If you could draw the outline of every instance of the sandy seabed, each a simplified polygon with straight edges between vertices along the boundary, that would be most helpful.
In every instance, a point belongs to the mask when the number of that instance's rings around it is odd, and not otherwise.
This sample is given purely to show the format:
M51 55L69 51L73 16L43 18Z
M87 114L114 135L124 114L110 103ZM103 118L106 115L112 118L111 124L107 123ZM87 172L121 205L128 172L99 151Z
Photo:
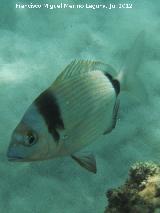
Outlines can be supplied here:
M159 60L160 52L160 26L159 0L152 2L148 0L136 1L129 0L133 7L129 8L107 10L103 9L65 9L57 10L25 9L16 9L16 3L23 4L14 0L1 0L0 12L1 16L0 29L0 95L1 99L0 116L1 120L0 129L1 152L0 159L0 212L7 213L54 213L101 213L105 211L106 201L105 193L107 189L118 186L126 179L129 167L137 161L146 161L150 160L159 162L160 142L160 121L159 117L160 105L160 71L160 64ZM80 167L68 157L41 162L25 163L12 163L7 161L6 152L10 139L11 133L32 101L45 89L49 86L65 66L74 59L98 60L112 65L116 70L120 70L125 62L126 57L132 50L133 41L141 31L145 31L145 49L143 59L135 69L137 81L130 82L131 92L121 92L121 105L116 129L110 134L89 146L85 149L95 154L97 161L98 172L95 176ZM82 1L66 1L62 4L87 4ZM41 1L35 4L56 4L52 1ZM114 4L114 1L101 1L101 4ZM87 1L88 4L97 4L97 1ZM137 102L137 96L143 93L140 97ZM117 0L117 4L124 3Z

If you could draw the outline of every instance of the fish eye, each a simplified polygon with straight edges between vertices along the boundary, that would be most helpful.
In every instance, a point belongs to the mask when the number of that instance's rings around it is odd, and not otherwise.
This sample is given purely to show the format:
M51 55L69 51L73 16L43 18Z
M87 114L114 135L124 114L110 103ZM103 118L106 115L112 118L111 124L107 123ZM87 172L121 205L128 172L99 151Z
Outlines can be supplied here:
M33 145L37 142L37 138L35 134L29 132L26 136L25 138L24 145L28 146L32 146Z

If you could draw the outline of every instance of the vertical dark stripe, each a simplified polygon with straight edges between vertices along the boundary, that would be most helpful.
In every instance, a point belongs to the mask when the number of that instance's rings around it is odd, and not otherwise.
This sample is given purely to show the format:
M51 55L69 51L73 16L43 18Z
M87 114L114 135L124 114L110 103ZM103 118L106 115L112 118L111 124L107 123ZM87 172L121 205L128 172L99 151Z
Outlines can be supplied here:
M113 77L108 73L104 73L107 78L109 79L113 86L115 90L117 96L119 94L120 90L120 84L118 80L113 79Z
M43 117L48 128L48 130L52 135L56 142L57 141L58 141L60 136L57 130L58 129L64 129L64 125L63 121L61 117L61 114L60 109L55 96L48 90L46 90L42 93L41 93L35 101L36 102L34 102L39 112Z

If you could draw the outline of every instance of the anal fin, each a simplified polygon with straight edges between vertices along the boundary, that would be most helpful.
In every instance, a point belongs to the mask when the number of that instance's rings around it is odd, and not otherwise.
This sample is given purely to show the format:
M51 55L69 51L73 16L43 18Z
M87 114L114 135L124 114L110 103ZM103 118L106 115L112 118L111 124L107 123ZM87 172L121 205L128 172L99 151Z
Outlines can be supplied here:
M79 156L71 155L72 159L73 159L80 165L89 171L95 173L97 172L96 163L96 161L93 155L91 154L87 154L89 155L83 155Z

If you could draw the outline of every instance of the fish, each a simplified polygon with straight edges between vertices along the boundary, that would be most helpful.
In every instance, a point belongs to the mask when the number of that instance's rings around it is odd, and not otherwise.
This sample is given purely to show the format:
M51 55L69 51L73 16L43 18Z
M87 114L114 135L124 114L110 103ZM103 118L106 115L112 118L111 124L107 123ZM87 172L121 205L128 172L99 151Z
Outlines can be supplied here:
M85 147L102 137L112 132L116 126L120 102L119 96L121 89L122 76L126 77L117 71L111 66L100 61L78 60L74 60L63 70L52 84L36 98L28 108L20 121L12 133L10 143L7 152L8 161L25 162L40 161L60 157L69 156L82 167L93 173L97 172L96 160L93 154L80 154L80 151Z

